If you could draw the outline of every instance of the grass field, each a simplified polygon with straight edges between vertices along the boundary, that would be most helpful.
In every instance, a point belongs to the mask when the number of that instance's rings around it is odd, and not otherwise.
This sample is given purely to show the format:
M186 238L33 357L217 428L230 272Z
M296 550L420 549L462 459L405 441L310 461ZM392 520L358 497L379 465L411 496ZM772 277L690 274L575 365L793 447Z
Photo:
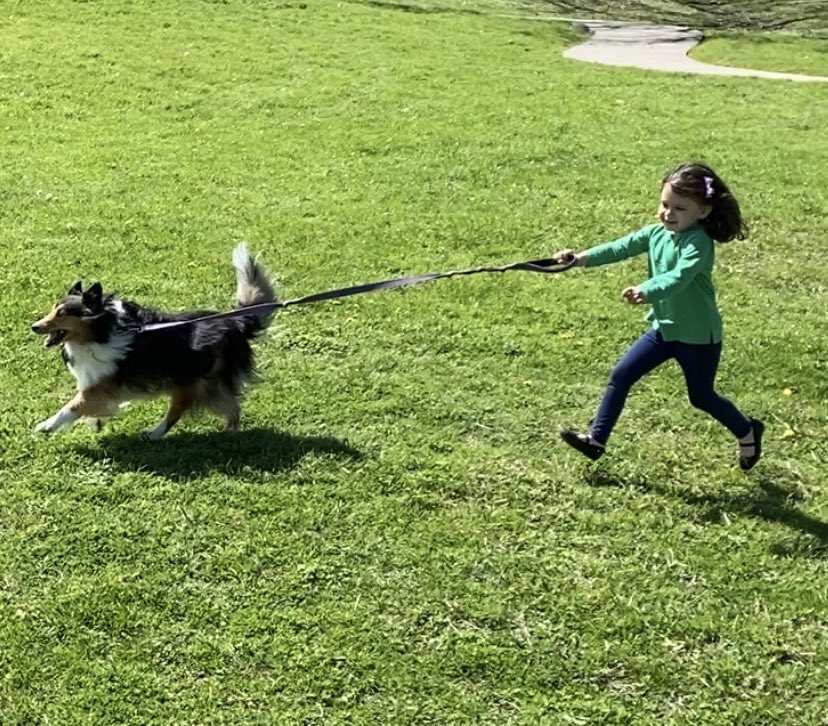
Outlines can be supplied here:
M476 12L420 12L364 3L66 2L9 5L0 30L1 266L6 295L0 318L0 467L0 721L4 724L605 724L824 724L828 706L828 495L824 490L828 349L825 332L828 142L823 130L828 87L753 79L699 78L599 67L563 60L560 51L575 38L567 25L507 18L490 4ZM28 327L78 278L164 308L229 307L234 284L229 253L244 238L274 272L285 297L400 275L516 261L614 238L654 219L660 174L680 159L702 156L719 169L740 199L751 225L751 239L719 248L716 282L727 329L720 390L767 423L766 457L748 477L737 470L734 443L721 428L688 405L677 368L668 365L638 385L603 461L587 466L557 441L557 428L589 420L617 355L644 329L641 310L618 302L620 288L644 279L644 260L558 276L479 276L289 310L258 345L262 381L248 395L242 432L226 436L209 417L183 423L163 442L147 444L137 435L161 416L163 402L134 405L98 435L81 426L46 439L31 429L73 394L72 379Z
M708 37L689 54L696 60L730 66L736 66L780 72L802 73L828 77L828 41L823 38L806 38L788 35L751 33L724 34L714 34Z
M692 0L600 0L587 2L560 0L412 0L406 3L395 0L350 0L352 2L412 13L428 13L454 12L540 20L581 19L599 19L684 25L704 31L705 41L689 53L695 59L714 64L783 72L828 76L828 6L820 0L787 0L772 3L756 0L722 3L718 2L702 3Z

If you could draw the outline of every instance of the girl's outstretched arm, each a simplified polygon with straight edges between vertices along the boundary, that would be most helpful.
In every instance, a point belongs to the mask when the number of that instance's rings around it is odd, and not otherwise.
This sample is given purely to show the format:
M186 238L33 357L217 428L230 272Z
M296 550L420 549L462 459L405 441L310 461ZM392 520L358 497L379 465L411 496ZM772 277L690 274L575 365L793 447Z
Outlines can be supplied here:
M633 257L648 251L650 239L653 231L660 225L649 225L641 229L617 240L592 247L582 253L586 258L589 267L609 264Z

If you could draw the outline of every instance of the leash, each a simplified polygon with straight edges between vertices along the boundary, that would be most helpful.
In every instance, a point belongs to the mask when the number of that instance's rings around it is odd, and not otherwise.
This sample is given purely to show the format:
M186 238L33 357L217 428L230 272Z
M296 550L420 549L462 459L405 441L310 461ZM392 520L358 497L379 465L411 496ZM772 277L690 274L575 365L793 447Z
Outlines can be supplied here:
M573 266L575 258L562 262L554 258L547 258L514 263L498 267L482 267L398 278L331 290L283 301L276 301L238 308L230 311L216 313L190 319L152 323L136 326L134 330L140 333L149 332L214 320L255 315L267 316L276 310L306 304L330 300L429 282L435 280L486 273L502 273L514 270L551 274L563 272Z

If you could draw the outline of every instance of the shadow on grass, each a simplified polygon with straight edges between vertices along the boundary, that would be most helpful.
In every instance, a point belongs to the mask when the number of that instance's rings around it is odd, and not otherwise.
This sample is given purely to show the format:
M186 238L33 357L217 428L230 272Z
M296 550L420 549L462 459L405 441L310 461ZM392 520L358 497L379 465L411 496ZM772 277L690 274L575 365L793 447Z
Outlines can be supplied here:
M587 481L594 486L635 487L664 496L680 499L688 505L704 508L703 516L707 521L716 522L721 521L721 514L750 517L773 523L782 524L799 533L808 536L793 543L776 544L771 551L781 556L803 556L828 558L828 523L801 510L797 504L803 500L802 492L779 485L773 476L765 473L750 477L746 489L740 491L701 493L665 486L637 476L628 479L617 476L602 468L595 468L586 474Z
M133 435L119 435L98 438L98 445L82 447L80 453L94 460L108 460L122 470L148 472L173 479L184 479L201 476L216 472L233 475L256 475L291 470L307 455L333 456L355 460L362 459L362 454L344 441L330 437L295 436L288 433L259 428L235 432L173 433L161 441L151 442Z
M376 8L399 11L408 13L419 14L435 14L439 13L450 14L463 14L480 15L480 12L472 9L431 7L424 5L418 5L410 3L396 2L392 2L388 0L364 0L365 4Z
M719 511L756 518L769 522L782 524L797 532L809 536L808 540L802 540L794 544L777 544L773 549L775 554L787 556L799 555L823 557L828 557L828 523L799 509L798 504L803 498L801 493L781 486L766 475L761 475L756 478L757 489L734 493L693 495L685 492L679 495L689 504L709 507L708 515L711 519L717 516Z
M622 477L605 468L601 461L597 464L587 464L588 468L585 474L585 480L592 486L597 487L638 488L646 490L653 490L654 488L647 479L639 475Z

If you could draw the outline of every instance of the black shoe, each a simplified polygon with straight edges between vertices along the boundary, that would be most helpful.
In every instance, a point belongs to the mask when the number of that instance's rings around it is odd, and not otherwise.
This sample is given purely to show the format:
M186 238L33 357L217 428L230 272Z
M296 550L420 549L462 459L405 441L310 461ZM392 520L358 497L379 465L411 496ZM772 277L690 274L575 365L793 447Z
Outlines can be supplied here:
M762 438L764 431L764 423L758 419L751 418L752 429L755 441L751 444L740 444L740 450L739 465L742 470L747 471L753 468L759 460L761 456L761 448ZM742 449L753 446L754 452L751 456L745 456L741 454Z
M594 461L598 460L604 453L604 447L592 442L587 435L579 433L571 429L565 429L560 431L560 436L563 441L589 458Z

